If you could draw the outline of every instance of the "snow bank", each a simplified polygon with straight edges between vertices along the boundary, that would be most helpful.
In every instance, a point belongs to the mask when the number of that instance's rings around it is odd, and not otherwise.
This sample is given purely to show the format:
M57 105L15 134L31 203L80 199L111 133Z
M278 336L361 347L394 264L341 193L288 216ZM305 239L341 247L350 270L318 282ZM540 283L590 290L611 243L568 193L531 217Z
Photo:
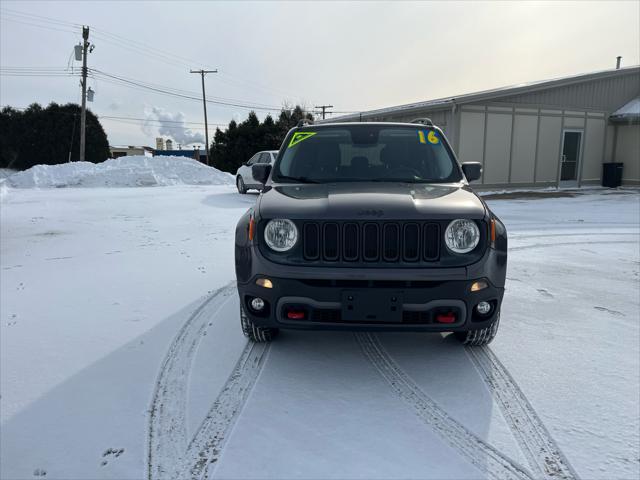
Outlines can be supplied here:
M188 158L172 156L153 157L137 156L126 156L95 164L87 162L75 162L57 165L37 165L25 171L13 174L6 180L9 186L19 188L107 187L128 187L182 185L211 185L234 184L233 176Z
M6 168L0 168L0 180L6 178L11 175L17 172L17 170Z
M6 180L2 179L0 179L0 202L2 202L7 195L8 193L8 188L6 184Z

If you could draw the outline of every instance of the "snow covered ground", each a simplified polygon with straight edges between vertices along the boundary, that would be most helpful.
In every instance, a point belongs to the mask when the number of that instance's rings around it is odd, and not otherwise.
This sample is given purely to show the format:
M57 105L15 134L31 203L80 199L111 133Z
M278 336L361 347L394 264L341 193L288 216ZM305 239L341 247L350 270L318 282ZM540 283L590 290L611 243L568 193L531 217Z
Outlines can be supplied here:
M507 225L510 236L509 272L500 332L489 349L470 351L440 334L361 334L326 332L285 332L272 346L249 346L241 334L233 285L233 233L237 218L255 201L255 195L240 196L228 185L144 188L9 189L1 202L0 339L0 478L112 478L530 478L637 479L640 474L640 325L640 197L637 192L609 192L539 200L489 200L491 206Z
M124 156L95 164L88 162L76 162L54 165L37 165L22 172L15 173L6 178L7 184L15 188L33 188L104 187L130 187L180 185L209 185L234 184L235 179L232 175L207 166L195 160L183 157L169 156L148 157L144 156Z

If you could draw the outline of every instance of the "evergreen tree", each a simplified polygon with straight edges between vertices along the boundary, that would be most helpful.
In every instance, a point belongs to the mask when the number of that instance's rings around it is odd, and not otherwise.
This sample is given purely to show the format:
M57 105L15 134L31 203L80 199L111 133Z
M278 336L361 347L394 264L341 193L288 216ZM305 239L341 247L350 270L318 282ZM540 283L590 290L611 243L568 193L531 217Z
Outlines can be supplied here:
M71 148L71 161L77 161L79 157L80 123L80 106L76 104L57 105L55 102L44 108L35 102L22 112L6 106L0 113L0 167L19 169L26 169L37 164L53 165L68 162ZM85 160L94 163L99 163L110 157L107 136L98 119L91 111L87 109L86 122L86 139Z
M251 111L245 120L239 124L232 119L226 131L216 130L210 152L214 167L227 172L235 173L240 166L247 161L257 152L263 150L276 150L280 148L281 144L289 130L297 125L300 120L305 119L313 120L313 115L304 111L299 105L292 108L283 108L276 122L269 114L261 124L255 112Z

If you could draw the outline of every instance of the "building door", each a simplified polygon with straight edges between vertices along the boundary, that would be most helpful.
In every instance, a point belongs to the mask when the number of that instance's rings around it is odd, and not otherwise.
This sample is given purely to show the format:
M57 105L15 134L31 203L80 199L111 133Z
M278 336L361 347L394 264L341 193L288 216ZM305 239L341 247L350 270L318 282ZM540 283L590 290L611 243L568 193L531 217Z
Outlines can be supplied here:
M582 131L572 130L565 130L563 133L563 138L561 159L560 172L560 186L577 186L582 139Z

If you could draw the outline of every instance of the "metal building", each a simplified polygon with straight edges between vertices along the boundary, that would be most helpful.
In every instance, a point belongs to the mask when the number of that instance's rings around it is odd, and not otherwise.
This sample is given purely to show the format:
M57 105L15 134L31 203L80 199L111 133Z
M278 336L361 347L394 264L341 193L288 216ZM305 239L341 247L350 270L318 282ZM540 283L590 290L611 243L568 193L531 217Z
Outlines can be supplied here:
M483 177L478 182L484 187L575 186L601 184L603 162L624 162L623 184L640 185L640 122L629 121L628 115L624 120L617 113L625 106L640 96L640 65L502 88L458 96L368 111L334 118L328 121L409 121L421 117L428 117L445 132L461 161L477 161L483 163Z
M111 158L118 158L124 156L142 156L153 157L153 150L151 147L143 146L109 146Z

